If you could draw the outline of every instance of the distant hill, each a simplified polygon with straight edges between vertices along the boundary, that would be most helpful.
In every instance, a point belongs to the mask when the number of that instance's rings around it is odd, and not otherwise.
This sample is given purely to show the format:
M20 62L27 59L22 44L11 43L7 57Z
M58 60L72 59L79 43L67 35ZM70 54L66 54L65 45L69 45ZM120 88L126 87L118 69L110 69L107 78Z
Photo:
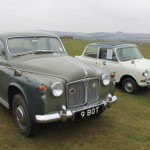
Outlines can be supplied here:
M136 33L131 33L115 32L117 33L101 32L88 33L74 32L68 32L54 31L50 31L56 34L60 37L65 36L73 36L74 39L78 39L93 40L97 40L114 41L120 41L131 42L135 42L150 43L150 34Z

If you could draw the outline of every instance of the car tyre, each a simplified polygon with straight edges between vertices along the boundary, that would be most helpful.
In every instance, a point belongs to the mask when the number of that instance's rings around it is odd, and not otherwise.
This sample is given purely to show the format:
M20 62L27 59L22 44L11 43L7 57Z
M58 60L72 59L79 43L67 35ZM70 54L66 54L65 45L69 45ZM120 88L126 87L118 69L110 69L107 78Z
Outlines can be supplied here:
M131 78L127 78L123 80L122 85L123 90L128 93L136 93L138 90L138 86L135 80Z
M27 106L27 105L24 98L22 94L16 94L13 99L13 113L14 119L18 128L23 135L27 137L32 136L34 133L34 128L35 126L31 119L30 114L29 116L29 112Z

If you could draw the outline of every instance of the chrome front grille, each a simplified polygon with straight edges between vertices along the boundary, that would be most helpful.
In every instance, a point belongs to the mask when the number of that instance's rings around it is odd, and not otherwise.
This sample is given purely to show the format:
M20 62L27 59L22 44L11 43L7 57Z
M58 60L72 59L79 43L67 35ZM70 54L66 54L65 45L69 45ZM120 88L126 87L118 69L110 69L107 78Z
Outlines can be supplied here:
M73 107L83 105L89 102L91 102L95 101L99 99L99 79L97 78L89 78L85 79L69 83L67 86L67 103L68 107Z
M99 99L99 80L97 79L93 79L95 80L89 80L87 83L87 89L88 87L87 94L88 95L87 100L89 102L94 101Z

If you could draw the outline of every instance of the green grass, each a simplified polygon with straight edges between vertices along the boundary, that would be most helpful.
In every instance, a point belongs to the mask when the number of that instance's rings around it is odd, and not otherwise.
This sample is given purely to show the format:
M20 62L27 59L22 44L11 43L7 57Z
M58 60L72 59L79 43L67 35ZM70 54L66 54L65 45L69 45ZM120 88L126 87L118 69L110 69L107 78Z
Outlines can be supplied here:
M82 53L82 52L87 44L91 43L91 41L83 40L63 40L63 43L65 47L68 52L69 55L73 56L77 55L81 55Z
M150 150L150 89L140 89L137 95L132 95L125 93L118 87L116 89L116 94L118 98L118 102L114 104L111 108L106 110L100 117L93 117L75 121L76 122L69 121L65 123L58 122L49 124L41 125L40 126L35 136L31 138L27 138L21 135L15 125L12 116L7 109L0 105L0 149L3 150L21 150L68 150L66 149L75 150ZM91 42L89 41L71 40L63 41L68 51L72 56L76 55L80 55L86 44ZM150 45L145 44L139 46L142 52L145 57L150 58Z
M142 54L143 54L145 58L150 59L150 44L141 44L143 45L138 44L138 48L140 49Z

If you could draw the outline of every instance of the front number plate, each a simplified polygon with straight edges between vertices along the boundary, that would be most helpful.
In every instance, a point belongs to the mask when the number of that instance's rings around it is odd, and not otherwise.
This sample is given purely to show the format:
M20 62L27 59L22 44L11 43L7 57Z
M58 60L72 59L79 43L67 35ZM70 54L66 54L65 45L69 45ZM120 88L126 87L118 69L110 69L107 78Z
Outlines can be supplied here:
M99 105L101 106L97 106L90 108L77 112L75 113L77 114L75 114L77 118L83 118L91 116L96 114L100 114L103 110L103 105Z

